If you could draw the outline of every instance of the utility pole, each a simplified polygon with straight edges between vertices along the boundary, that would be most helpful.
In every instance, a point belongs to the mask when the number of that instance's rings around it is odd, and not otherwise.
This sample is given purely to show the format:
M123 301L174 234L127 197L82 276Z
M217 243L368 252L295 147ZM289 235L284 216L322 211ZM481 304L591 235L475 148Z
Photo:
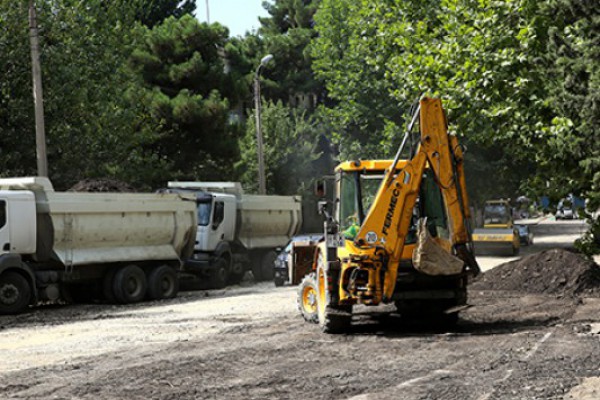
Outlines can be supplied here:
M33 92L35 112L36 144L36 152L38 176L48 177L46 148L45 129L43 101L43 94L40 63L38 33L36 12L35 7L34 0L29 0L29 15L30 45L32 65Z
M210 20L209 5L209 0L207 0L205 1L206 7L206 12L207 24L211 25L210 24Z

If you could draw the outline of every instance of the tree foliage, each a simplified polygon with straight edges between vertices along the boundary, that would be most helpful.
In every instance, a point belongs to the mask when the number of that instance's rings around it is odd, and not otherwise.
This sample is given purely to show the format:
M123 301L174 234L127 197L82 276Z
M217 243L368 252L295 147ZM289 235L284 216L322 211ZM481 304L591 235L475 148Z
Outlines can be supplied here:
M600 208L600 9L596 1L576 0L549 1L546 10L546 17L555 21L549 29L549 45L542 73L544 73L543 83L549 95L548 101L556 115L552 122L541 162L553 177L564 177L555 183L564 191L561 196L566 196L570 190L579 195L583 194L591 200L590 206Z
M139 154L139 145L153 138L132 134L131 121L138 111L138 105L128 103L125 93L137 91L135 78L125 66L134 41L131 27L134 21L133 16L123 4L108 4L104 1L94 0L83 3L63 0L37 2L45 112L49 174L57 187L67 187L86 177L105 176L122 178L137 183L143 182L147 176L145 170L156 164ZM2 2L0 14L8 21L0 35L4 48L2 62L7 72L3 100L6 105L3 121L3 175L35 175L35 139L28 33L27 2Z
M351 156L361 156L360 152L367 151L368 156L391 154L399 140L407 108L422 94L442 97L449 114L451 129L480 151L484 151L491 146L505 165L532 162L531 152L543 139L550 114L535 69L542 48L538 26L532 21L537 9L536 3L528 0L490 1L439 0L394 2L374 1L324 0L315 18L319 35L313 45L314 67L318 76L326 81L329 94L339 103L333 112L337 122L338 136L343 145L342 152ZM511 183L522 178L517 170L502 191L509 192L518 189ZM499 188L498 182L487 181L488 189Z
M160 132L160 138L148 149L159 158L169 160L173 166L174 177L190 179L225 179L232 174L233 161L237 156L237 142L238 126L230 120L230 104L235 104L239 95L230 74L226 72L224 49L228 36L227 29L216 23L209 26L187 15L179 19L171 17L151 30L144 29L144 41L131 55L132 66L143 78L145 85L141 100L148 108L149 117L145 122L150 125L141 128Z
M262 45L256 52L255 67L264 55L269 53L274 55L274 67L264 72L266 78L265 87L265 97L275 101L280 100L285 104L293 107L314 110L318 102L324 100L322 84L314 79L311 68L312 61L310 56L309 47L310 42L316 35L313 25L313 17L320 0L278 0L273 3L262 2L270 17L259 18L261 25L258 31L262 39Z
M270 102L264 102L261 114L265 167L267 186L267 192L273 194L297 194L305 190L307 185L312 182L319 166L317 162L320 154L316 152L318 137L317 121L306 116L305 112L296 110L285 106L281 101L276 103ZM242 182L247 189L256 192L257 188L258 165L255 115L251 114L247 121L246 133L241 142L241 160L237 167L241 169Z
M163 22L165 19L170 17L179 18L185 15L192 15L196 8L196 2L192 0L124 0L133 10L136 20L151 28Z

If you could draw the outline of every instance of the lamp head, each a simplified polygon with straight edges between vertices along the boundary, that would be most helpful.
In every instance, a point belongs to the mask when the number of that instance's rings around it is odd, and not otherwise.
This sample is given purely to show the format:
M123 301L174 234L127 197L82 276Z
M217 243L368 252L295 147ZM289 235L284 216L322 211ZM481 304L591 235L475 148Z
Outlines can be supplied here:
M269 62L274 58L272 54L268 54L262 58L260 62L261 65L263 66L267 64Z

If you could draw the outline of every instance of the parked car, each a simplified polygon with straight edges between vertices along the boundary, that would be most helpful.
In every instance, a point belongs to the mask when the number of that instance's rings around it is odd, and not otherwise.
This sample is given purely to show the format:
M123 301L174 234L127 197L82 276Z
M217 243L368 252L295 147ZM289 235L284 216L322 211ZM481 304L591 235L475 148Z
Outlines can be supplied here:
M572 219L577 218L573 209L568 207L565 207L558 209L555 215L556 220L563 219Z
M299 269L303 270L307 267L306 263L312 263L312 250L317 242L323 239L323 233L306 234L294 236L289 242L284 249L280 251L274 263L274 280L275 286L281 286L287 283L292 284L298 284L296 275L305 275ZM298 251L291 251L295 248L298 249L299 247L306 248L306 252Z
M518 229L520 243L524 245L532 245L533 243L533 234L530 229L528 225L516 225L517 231Z

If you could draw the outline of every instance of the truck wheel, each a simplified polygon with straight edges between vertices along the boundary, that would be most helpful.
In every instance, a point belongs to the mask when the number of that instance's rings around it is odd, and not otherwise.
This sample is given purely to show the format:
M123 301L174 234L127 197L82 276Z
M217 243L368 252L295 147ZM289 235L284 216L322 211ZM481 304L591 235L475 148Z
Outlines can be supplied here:
M274 284L276 287L280 287L284 285L284 279L280 277L274 277L273 282L274 280Z
M239 284L242 280L244 277L246 270L245 272L244 266L243 264L232 261L232 265L230 270L229 273L228 280L228 284L233 284L231 285Z
M134 265L129 265L119 269L115 275L113 285L113 292L118 302L125 304L137 302L141 301L145 297L147 284L145 275L142 269Z
M173 268L163 265L152 269L148 277L147 297L152 300L173 298L177 295L179 288L179 280L176 272Z
M215 289L220 289L224 288L227 284L228 278L228 273L227 262L223 259L219 259L216 263L215 267L210 276L211 287Z
M304 277L299 287L297 297L297 306L302 316L307 322L314 323L318 323L317 299L316 274L313 272Z
M317 294L318 292L317 301L318 320L322 331L325 333L329 333L333 334L346 332L350 326L352 314L352 306L340 305L331 304L331 296L327 289L327 282L322 255L319 255L319 267L317 271Z
M31 299L32 289L28 281L21 274L14 272L6 272L0 276L0 314L16 314L25 310L29 304Z

